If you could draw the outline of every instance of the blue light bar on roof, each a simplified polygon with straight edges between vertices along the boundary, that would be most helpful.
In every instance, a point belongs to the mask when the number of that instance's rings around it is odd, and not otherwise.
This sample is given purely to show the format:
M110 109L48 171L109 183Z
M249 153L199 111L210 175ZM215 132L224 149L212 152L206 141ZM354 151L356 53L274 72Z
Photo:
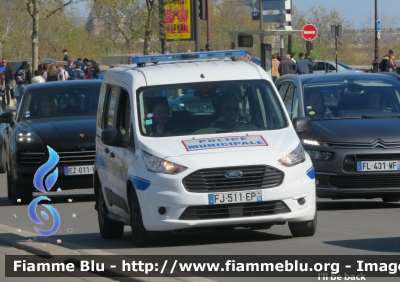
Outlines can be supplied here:
M152 55L136 56L132 56L131 59L132 63L148 63L153 62L155 63L165 61L177 61L192 60L205 59L226 58L235 57L246 56L246 50L226 50L222 51L198 52L184 53L168 54Z

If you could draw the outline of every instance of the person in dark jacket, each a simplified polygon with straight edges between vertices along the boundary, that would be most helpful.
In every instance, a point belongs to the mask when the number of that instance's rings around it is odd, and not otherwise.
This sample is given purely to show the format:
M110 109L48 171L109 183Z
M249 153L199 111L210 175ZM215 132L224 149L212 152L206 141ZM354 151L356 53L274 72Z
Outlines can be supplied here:
M314 62L310 62L310 60L305 58L303 53L300 53L299 55L300 59L298 60L297 61L298 70L298 74L308 74L309 72L309 68L312 67L310 68L314 67L316 62L318 62L316 59Z
M12 86L13 88L13 76L12 69L8 64L7 60L3 58L2 62L2 66L4 69L3 74L4 72L5 80L5 90L3 98L3 103L5 103L6 108L9 109L10 107L10 91Z
M394 65L394 61L393 59L393 64L391 58L393 57L394 59L394 52L391 50L389 50L388 54L384 55L380 64L379 63L380 71L383 72L387 72L392 71L394 70L396 66Z
M80 69L80 65L79 65L75 63L72 65L72 69L69 73L69 80L81 80L85 79L85 73Z
M16 88L14 92L14 96L17 102L16 108L18 109L18 106L23 95L28 85L31 84L32 74L30 70L30 67L27 61L23 61L21 66L16 72L14 76L14 78L16 82Z
M282 61L278 68L280 75L291 74L296 74L297 72L297 67L296 63L292 61L290 55L287 54L285 60L282 60Z

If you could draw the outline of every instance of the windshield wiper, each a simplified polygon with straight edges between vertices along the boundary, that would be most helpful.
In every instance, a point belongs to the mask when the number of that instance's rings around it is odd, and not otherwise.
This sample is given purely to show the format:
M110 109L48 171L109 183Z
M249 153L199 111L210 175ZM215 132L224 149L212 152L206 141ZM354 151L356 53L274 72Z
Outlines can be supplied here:
M363 116L360 118L400 118L400 116Z

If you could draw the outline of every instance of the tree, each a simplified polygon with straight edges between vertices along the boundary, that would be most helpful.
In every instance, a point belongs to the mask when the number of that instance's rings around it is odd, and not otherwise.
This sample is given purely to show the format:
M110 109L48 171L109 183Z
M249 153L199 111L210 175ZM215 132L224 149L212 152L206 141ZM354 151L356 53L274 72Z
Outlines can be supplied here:
M33 21L32 24L32 33L31 37L32 49L32 65L34 71L38 68L38 53L39 49L38 45L39 39L39 21L48 19L52 16L61 12L69 5L76 3L84 0L27 0L25 9L27 10Z

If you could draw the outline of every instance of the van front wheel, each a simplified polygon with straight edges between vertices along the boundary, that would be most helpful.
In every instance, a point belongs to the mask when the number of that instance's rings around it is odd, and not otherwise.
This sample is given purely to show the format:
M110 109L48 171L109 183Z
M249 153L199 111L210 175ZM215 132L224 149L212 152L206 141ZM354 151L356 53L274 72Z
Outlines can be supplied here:
M130 218L132 231L133 241L136 246L139 247L145 246L150 244L150 238L149 233L145 228L143 224L143 221L139 202L136 193L132 190L130 197L129 206L130 204Z
M299 237L312 236L315 234L317 225L317 213L315 213L315 215L314 219L310 221L298 222L289 222L289 227L291 234L295 237Z

